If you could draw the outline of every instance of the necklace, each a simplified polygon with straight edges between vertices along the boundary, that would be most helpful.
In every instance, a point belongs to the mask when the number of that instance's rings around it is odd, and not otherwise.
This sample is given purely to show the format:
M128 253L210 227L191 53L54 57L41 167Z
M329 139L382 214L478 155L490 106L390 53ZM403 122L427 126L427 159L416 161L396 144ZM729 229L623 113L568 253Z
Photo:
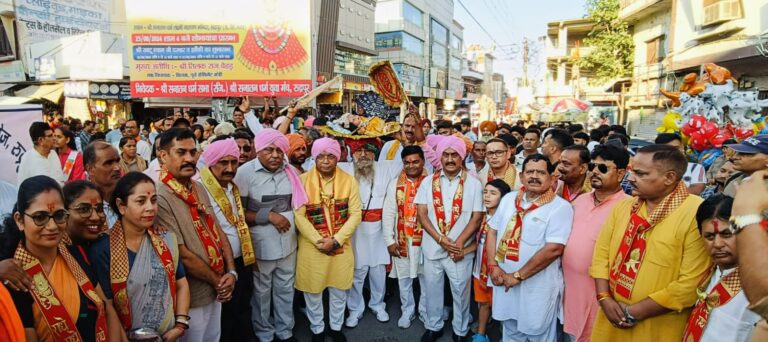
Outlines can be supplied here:
M288 28L281 27L270 29L266 31L260 27L252 28L253 35L257 45L263 50L269 54L277 54L281 52L287 45L291 32ZM274 48L267 46L264 40L277 40L281 39L280 44ZM274 38L268 37L269 33L274 33Z

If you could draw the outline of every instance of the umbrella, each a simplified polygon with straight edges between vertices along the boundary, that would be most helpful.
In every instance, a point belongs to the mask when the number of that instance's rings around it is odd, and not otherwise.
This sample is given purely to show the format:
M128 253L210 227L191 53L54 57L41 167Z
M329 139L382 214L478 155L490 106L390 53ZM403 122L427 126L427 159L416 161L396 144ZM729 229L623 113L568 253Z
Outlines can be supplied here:
M576 99L572 98L565 98L567 99L562 99L555 102L550 105L551 110L549 111L556 113L581 112L585 111L593 105L589 102Z

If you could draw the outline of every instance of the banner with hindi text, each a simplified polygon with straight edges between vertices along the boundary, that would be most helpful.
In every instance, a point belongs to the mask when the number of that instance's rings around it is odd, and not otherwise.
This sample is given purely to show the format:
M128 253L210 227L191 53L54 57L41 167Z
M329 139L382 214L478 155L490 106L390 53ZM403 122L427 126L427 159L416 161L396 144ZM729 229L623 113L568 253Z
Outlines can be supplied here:
M29 129L32 123L36 121L42 121L42 105L17 105L15 106L0 106L0 165L7 166L4 172L0 172L0 180L6 181L12 184L17 184L17 175L22 156L26 153L33 150L33 146L29 133Z
M300 97L311 90L311 57L310 0L218 0L214 2L178 0L126 0L126 11L130 32L129 47L131 74L131 93L133 97L198 97L261 96Z

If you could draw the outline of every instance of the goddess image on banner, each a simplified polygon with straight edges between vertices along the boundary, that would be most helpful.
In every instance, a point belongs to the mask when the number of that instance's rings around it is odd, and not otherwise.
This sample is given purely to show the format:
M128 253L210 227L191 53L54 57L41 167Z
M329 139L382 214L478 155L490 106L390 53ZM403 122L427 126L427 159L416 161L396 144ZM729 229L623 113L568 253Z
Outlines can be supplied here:
M195 97L262 96L298 97L311 91L311 31L310 2L305 0L218 0L215 7L204 1L172 0L126 0L126 12L130 28L131 94L135 97Z

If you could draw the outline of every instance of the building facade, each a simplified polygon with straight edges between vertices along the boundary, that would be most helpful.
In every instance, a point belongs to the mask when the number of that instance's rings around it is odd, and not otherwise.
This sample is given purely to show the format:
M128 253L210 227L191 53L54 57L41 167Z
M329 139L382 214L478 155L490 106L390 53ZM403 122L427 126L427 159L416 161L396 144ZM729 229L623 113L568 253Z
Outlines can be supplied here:
M449 100L449 109L452 102L462 98L463 89L461 80L463 64L461 58L463 43L463 27L453 19L453 0L381 0L376 2L375 25L376 60L391 60L407 93L415 103L425 103L428 110L426 114L430 117L442 115L446 105L445 100Z

